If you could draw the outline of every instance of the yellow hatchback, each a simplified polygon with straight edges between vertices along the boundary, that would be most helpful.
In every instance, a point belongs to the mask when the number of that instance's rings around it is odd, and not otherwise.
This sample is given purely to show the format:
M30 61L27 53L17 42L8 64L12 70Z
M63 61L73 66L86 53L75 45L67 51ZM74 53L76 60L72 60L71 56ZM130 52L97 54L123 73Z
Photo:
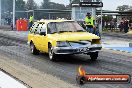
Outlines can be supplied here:
M96 60L98 57L98 53L101 49L102 48L100 40L100 37L97 36L93 34L86 32L77 22L69 20L40 20L42 21L35 22L32 27L31 26L30 32L28 35L28 43L30 46L31 52L35 55L39 54L39 52L48 53L49 55L49 59L53 61L57 61L56 60L59 55L66 55L81 54L85 54L90 55L91 59L92 60Z

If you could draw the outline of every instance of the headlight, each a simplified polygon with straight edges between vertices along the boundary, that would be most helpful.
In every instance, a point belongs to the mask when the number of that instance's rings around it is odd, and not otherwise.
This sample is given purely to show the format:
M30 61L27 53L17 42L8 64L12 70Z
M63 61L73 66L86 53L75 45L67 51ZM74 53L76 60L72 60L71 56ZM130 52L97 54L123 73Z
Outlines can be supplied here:
M57 42L57 47L66 47L70 46L68 42Z
M101 44L101 43L100 39L93 39L92 42L92 44Z

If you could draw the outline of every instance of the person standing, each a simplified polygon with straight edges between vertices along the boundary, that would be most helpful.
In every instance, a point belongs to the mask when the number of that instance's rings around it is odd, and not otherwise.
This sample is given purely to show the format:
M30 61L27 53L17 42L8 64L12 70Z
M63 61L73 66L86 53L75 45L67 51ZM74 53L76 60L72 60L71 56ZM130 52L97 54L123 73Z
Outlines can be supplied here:
M33 16L31 15L29 19L29 29L32 27L33 23Z
M126 19L124 22L124 32L127 33L129 28L129 25L128 27L129 23Z
M119 26L120 30L120 32L122 32L124 28L124 26L123 22L120 22Z
M90 13L87 13L85 20L86 30L91 33L95 32L94 31L94 26L95 28L94 24L95 26L95 21L91 15Z
M110 23L110 29L112 33L114 30L114 20L112 19Z

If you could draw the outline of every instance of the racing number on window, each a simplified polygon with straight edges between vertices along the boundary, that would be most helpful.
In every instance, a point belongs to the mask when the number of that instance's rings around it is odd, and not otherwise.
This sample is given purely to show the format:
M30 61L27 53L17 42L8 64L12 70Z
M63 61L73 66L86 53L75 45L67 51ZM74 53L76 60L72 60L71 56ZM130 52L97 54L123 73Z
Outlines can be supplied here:
M46 32L46 25L44 24L42 24L42 27L41 32Z
M39 23L36 33L36 34L40 34L40 32L46 32L46 25L43 23Z
M38 26L38 23L34 23L32 27L31 28L30 32L33 33L35 33Z
M36 31L36 34L40 34L40 32L42 28L42 24L39 24Z

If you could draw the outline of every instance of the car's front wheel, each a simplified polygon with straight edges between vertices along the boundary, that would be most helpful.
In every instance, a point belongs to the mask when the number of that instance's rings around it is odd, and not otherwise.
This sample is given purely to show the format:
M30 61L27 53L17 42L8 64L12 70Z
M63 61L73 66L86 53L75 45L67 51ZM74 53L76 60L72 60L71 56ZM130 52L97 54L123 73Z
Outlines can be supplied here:
M53 48L50 44L48 49L49 59L52 61L56 61L57 59L57 55L53 52Z
M96 61L98 57L98 52L93 52L95 53L90 53L90 56L92 61Z

